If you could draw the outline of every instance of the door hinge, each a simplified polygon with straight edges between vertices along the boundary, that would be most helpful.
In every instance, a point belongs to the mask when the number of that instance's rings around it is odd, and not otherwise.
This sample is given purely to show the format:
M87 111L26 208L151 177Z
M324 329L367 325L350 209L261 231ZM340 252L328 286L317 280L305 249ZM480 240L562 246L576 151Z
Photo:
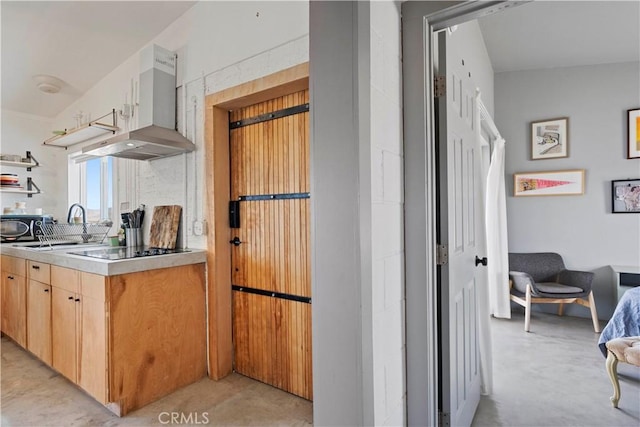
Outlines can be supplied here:
M438 266L446 265L448 262L448 247L445 245L437 245L436 261Z
M446 95L446 76L434 76L433 84L434 86L434 97L441 97Z
M450 425L450 416L449 412L438 412L438 423L439 427L449 427Z

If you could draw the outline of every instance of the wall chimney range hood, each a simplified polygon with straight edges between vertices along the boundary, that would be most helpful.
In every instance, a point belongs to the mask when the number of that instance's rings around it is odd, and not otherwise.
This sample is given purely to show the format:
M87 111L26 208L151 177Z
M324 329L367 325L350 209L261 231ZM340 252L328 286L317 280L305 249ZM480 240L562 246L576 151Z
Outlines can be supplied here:
M176 95L175 66L176 57L174 53L155 45L144 48L140 55L141 68L139 88L138 129L122 133L100 142L83 147L82 154L90 156L109 156L139 160L150 160L167 157L195 150L195 145L175 130Z

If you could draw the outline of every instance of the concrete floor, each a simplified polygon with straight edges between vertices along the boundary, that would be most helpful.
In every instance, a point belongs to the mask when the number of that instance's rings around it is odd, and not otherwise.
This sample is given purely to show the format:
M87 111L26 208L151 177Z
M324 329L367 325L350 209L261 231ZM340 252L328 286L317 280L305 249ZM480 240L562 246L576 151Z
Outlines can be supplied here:
M618 364L621 392L619 410L612 407L609 398L614 392L605 368L605 359L596 345L600 334L594 333L591 319L571 317L560 317L550 314L532 313L530 333L524 332L524 312L514 308L511 320L491 319L494 363L494 393L490 396L482 396L472 426L598 426L640 426L640 368L622 363Z
M1 426L145 426L178 425L245 426L285 425L290 426L308 426L312 424L312 402L297 397L272 387L234 373L220 381L205 379L183 388L122 418L117 417L74 385L7 338L3 336L1 351ZM171 422L172 415L175 421Z
M622 394L618 409L611 408L609 399L612 389L597 342L599 335L594 333L590 319L557 316L539 313L532 314L531 333L523 332L523 313L515 308L511 320L492 319L494 367L494 393L490 396L483 395L472 426L640 426L640 369L624 364L618 364ZM172 413L189 417L192 425L256 426L273 425L307 426L312 424L312 403L235 373L218 382L203 379L122 418L118 418L68 381L7 339L3 337L1 372L1 426L144 426L167 425Z

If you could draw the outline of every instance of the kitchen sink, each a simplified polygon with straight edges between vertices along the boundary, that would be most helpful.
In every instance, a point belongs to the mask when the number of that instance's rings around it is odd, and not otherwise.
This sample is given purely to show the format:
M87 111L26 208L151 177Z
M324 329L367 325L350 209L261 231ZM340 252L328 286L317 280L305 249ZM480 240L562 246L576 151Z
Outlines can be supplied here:
M19 244L14 244L13 247L35 248L54 246L68 246L77 245L80 243L76 242L63 242L59 243L54 243L50 245L46 243L37 243L21 245Z
M83 250L90 247L104 247L105 245L98 243L89 243L69 242L64 243L44 244L14 245L16 247L22 247L29 250L38 251L49 251L69 249L78 249L82 248Z

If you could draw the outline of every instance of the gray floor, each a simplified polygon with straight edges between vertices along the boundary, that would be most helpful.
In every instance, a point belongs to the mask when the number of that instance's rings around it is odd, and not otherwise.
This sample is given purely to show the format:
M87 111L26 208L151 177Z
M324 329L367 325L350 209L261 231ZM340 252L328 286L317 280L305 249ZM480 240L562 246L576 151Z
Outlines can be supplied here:
M596 347L599 334L594 334L590 319L557 316L533 313L530 333L523 332L523 313L514 309L512 320L492 319L494 366L494 393L490 396L483 396L472 426L640 426L640 369L619 363L622 395L618 409L612 408L609 401L612 388L604 367L604 358ZM273 425L309 426L312 422L312 403L236 374L217 382L204 379L122 418L116 417L76 387L9 340L2 338L1 389L1 426L139 426L166 425L173 412L189 417L192 425L256 426Z
M531 319L531 332L527 333L523 330L523 312L514 309L511 320L491 319L494 362L494 393L490 396L483 396L473 422L472 426L640 426L640 368L625 364L618 364L621 390L619 409L612 408L609 398L613 391L605 366L605 359L597 348L598 334L594 333L591 320L572 317L560 317L548 314L534 313Z
M1 426L147 426L170 425L251 426L281 425L294 426L309 426L312 422L312 403L282 391L234 373L220 381L212 381L205 378L196 383L181 389L162 399L133 412L122 418L118 418L75 386L3 336L1 352Z

